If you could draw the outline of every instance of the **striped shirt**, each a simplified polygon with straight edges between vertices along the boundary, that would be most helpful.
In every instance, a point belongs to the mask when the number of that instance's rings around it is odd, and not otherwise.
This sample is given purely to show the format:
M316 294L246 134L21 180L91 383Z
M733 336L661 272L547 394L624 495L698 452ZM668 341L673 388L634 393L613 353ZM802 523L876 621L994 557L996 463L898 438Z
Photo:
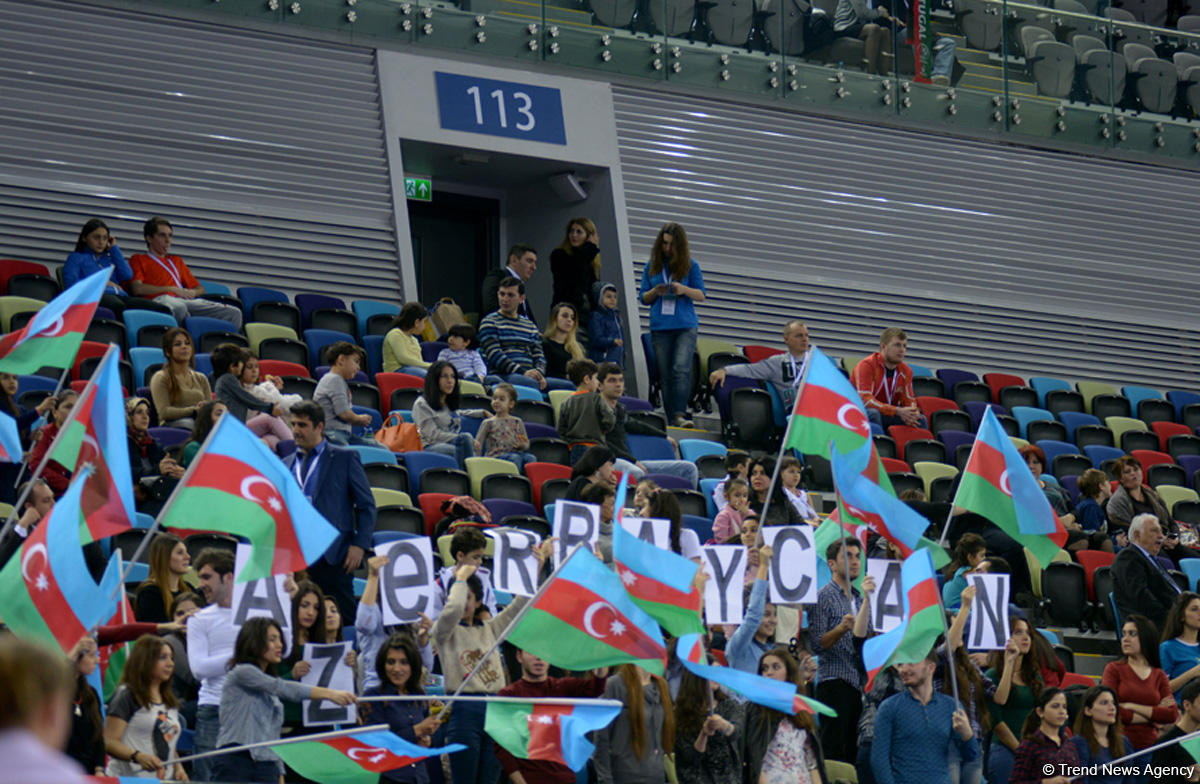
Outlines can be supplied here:
M533 322L523 316L510 318L497 311L484 317L480 323L478 335L480 351L490 371L500 375L523 373L534 368L544 374L546 367L542 346L542 338Z

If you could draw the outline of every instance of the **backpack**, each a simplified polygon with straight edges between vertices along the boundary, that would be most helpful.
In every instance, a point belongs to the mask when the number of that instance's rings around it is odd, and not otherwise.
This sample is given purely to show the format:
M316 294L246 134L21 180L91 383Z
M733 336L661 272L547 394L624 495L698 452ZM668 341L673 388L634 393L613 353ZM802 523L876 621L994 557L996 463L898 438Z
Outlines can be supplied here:
M416 424L404 421L399 412L393 411L388 416L382 426L374 435L375 440L384 447L394 452L421 451L423 447Z

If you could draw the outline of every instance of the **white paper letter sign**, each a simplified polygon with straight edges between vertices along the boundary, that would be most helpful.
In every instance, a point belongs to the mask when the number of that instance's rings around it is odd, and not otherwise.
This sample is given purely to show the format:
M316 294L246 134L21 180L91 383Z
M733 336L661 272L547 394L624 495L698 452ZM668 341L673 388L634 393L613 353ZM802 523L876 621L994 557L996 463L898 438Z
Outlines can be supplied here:
M311 668L300 680L302 684L354 692L354 670L345 662L347 653L351 648L351 643L347 641L333 644L304 644L303 660L310 663ZM357 720L356 705L341 706L326 700L302 700L302 714L304 727L352 723Z
M708 624L740 624L744 616L744 574L747 556L746 548L740 545L709 545L702 548L702 567L711 578L705 583L705 616Z
M268 578L264 578L244 583L235 582L233 588L232 606L234 610L231 624L238 629L250 618L264 616L273 618L280 626L283 631L285 656L289 655L291 643L290 625L291 613L291 600L284 586L288 575L275 575ZM252 545L238 543L235 556L235 575L240 574L250 558Z
M1008 606L1009 602L1010 578L1009 574L973 574L968 576L968 583L976 588L976 593L970 610L967 646L968 650L992 650L1003 649L1010 635Z
M384 625L413 623L420 620L419 613L429 614L435 577L431 541L425 537L396 540L377 548L377 553L388 556L390 560L380 571L380 596Z
M598 540L601 509L598 505L569 501L558 501L555 505L555 512L553 524L553 535L558 538L558 544L555 550L555 566L560 565L577 545L584 545L587 550L593 551Z
M871 608L871 621L873 630L880 633L888 631L902 623L904 615L902 603L901 562L884 559L867 559L867 575L875 579L876 591L870 596Z
M817 602L816 556L811 526L768 526L761 529L765 544L774 548L770 569L770 586L769 599L772 604L809 604Z
M536 592L539 574L539 567L536 549L540 540L537 535L529 531L494 529L485 532L496 540L492 574L492 585L495 590L523 596L532 596Z

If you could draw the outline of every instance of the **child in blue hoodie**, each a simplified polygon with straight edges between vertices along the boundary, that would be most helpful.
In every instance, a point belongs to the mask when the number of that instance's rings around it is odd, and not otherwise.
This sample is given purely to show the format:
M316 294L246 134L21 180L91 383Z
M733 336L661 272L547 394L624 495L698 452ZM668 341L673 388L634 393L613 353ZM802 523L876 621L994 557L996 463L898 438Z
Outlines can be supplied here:
M597 282L594 287L597 291L594 300L597 304L589 323L589 342L588 349L589 357L598 364L602 362L613 362L623 366L623 334L618 307L618 298L617 289L614 284Z

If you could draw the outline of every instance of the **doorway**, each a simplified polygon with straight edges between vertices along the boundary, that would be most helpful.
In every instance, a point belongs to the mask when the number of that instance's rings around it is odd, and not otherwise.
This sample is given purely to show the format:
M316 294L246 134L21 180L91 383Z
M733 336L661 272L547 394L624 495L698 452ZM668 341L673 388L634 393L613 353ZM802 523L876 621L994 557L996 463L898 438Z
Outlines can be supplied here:
M499 264L500 232L500 201L493 199L442 191L435 189L431 202L409 201L407 205L419 296L421 302L431 305L444 297L452 298L465 312L481 312L480 287L486 272Z

